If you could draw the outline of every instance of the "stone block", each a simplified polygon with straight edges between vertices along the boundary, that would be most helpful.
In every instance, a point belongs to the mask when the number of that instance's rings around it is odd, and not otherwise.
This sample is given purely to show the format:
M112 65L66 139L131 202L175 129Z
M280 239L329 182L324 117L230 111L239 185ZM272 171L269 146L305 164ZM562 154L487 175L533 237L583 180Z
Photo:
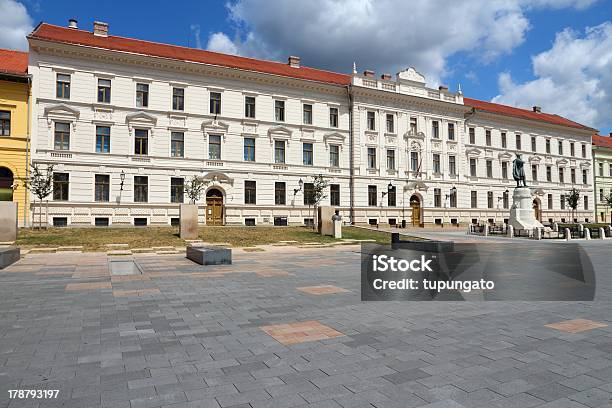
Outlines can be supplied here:
M341 239L342 237L342 221L340 220L337 220L333 221L333 235L335 239Z
M186 250L186 257L191 260L201 265L209 265L232 264L231 249L218 246L188 246Z
M194 204L180 204L180 239L197 239L198 235L198 206Z
M322 235L334 235L332 217L335 213L335 208L331 206L319 206L318 209L317 224L318 222L318 232Z
M18 226L17 221L18 211L18 207L17 203L5 201L1 201L0 204L0 242L11 242L16 241L17 237Z
M0 269L3 269L7 267L20 259L20 248L16 247L0 247Z

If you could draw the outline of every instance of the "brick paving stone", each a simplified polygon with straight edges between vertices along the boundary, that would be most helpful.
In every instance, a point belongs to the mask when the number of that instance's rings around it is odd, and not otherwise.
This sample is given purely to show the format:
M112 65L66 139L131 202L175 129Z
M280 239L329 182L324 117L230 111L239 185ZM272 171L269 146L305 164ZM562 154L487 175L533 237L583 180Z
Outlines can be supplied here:
M316 285L318 286L313 286L299 287L295 288L299 291L310 294L314 295L318 295L333 294L350 292L349 290L332 285Z
M344 336L344 334L328 326L324 325L317 321L312 320L310 321L298 322L285 324L262 326L259 328L261 329L280 343L286 345L296 344L311 341L324 340Z
M76 283L71 283L66 285L65 291L82 291L87 290L108 289L112 289L111 282L106 281L104 282L98 282Z
M547 327L558 330L570 333L578 333L599 328L607 327L607 324L586 319L575 319L544 325Z

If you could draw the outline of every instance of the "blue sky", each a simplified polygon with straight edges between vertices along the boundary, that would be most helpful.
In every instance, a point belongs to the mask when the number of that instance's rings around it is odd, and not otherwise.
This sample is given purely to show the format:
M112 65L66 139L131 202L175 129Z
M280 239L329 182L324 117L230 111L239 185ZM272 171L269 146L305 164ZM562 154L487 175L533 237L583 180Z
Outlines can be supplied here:
M374 69L379 74L386 72L394 73L403 68L413 65L426 76L430 85L446 84L454 91L460 83L466 96L526 107L540 104L544 111L556 113L597 128L606 135L612 128L612 0L509 0L501 2L472 0L458 2L447 0L414 0L410 2L387 0L313 0L306 2L275 0L187 1L180 3L164 1L105 1L103 6L96 2L65 0L22 0L27 15L21 24L18 17L10 20L0 16L0 35L9 30L26 29L42 21L64 26L70 17L78 19L80 28L91 29L92 20L108 21L111 34L203 48L256 57L285 61L289 54L301 55L303 64L320 68L350 72L354 60L359 70ZM17 5L17 0L0 0L0 8ZM4 44L0 41L0 47L24 47L23 41Z

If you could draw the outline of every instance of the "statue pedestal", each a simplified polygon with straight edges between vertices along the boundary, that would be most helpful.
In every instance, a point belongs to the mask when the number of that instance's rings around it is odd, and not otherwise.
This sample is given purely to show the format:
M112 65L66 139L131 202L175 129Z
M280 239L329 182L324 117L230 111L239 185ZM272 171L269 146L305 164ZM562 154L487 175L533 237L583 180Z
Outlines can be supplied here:
M534 228L543 228L543 226L535 217L533 206L533 200L530 189L527 187L516 187L513 193L513 203L510 212L509 223L515 230L522 229L532 230Z

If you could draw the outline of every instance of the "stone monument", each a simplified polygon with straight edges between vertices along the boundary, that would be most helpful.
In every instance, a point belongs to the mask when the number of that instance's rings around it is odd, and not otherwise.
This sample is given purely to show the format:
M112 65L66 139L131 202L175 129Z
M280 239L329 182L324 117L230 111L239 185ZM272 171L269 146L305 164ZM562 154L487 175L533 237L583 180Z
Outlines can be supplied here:
M516 158L513 162L513 178L518 183L513 193L513 203L510 212L509 223L514 230L521 229L532 230L535 228L543 228L543 225L536 219L533 207L533 200L531 191L526 184L524 169L524 163L520 153L516 153Z
M198 238L198 206L195 204L180 204L180 238L186 240L194 240Z
M2 201L0 204L0 242L12 242L16 241L17 237L18 226L17 222L18 210L18 204L14 202Z
M322 235L333 235L333 226L332 217L334 214L335 209L331 206L319 206L317 210L318 212L318 217L317 221L318 227L318 232Z
M333 235L335 239L341 239L342 237L342 231L341 233L342 225L342 217L339 213L339 210L335 210L335 214L332 216L333 228Z

